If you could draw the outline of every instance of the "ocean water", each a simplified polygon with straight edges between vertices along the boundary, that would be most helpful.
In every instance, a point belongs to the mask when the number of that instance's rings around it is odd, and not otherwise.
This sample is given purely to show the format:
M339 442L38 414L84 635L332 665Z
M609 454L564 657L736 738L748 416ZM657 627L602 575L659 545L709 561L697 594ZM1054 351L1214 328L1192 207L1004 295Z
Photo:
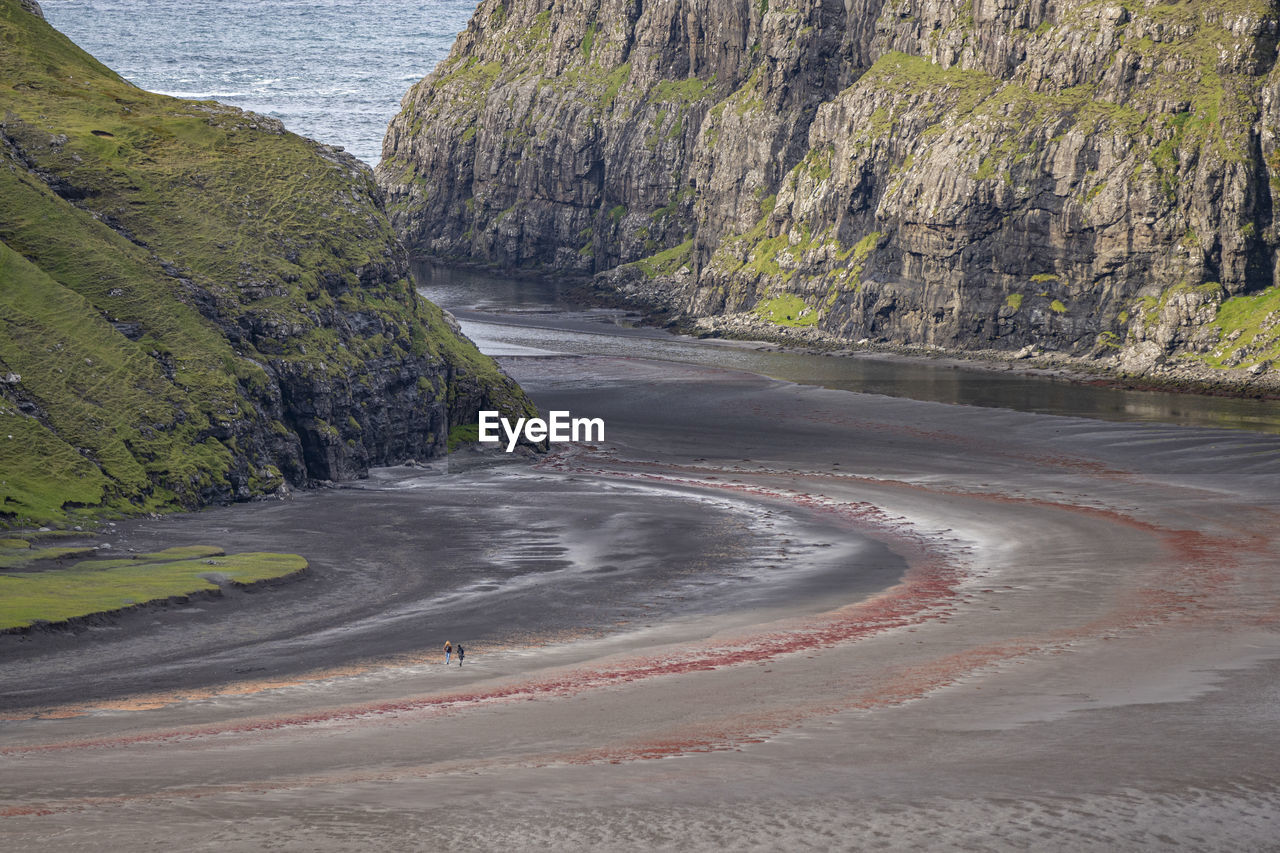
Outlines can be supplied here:
M213 99L281 119L291 131L342 147L371 165L380 160L382 137L406 90L446 57L458 32L465 28L478 0L306 0L41 0L46 19L86 50L140 88L186 98Z

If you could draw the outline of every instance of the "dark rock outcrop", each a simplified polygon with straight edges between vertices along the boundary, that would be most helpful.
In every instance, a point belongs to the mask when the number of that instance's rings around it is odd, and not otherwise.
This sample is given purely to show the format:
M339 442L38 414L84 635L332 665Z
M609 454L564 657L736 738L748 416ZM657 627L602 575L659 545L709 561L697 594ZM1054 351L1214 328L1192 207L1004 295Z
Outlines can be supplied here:
M1273 0L1126 2L1119 0L814 0L784 4L775 0L485 0L441 67L410 91L388 133L378 173L397 229L416 253L598 275L601 285L716 329L732 318L759 327L795 325L831 339L1011 351L1033 346L1141 370L1184 357L1211 369L1264 367L1280 353L1276 272L1280 73L1275 70L1280 9Z

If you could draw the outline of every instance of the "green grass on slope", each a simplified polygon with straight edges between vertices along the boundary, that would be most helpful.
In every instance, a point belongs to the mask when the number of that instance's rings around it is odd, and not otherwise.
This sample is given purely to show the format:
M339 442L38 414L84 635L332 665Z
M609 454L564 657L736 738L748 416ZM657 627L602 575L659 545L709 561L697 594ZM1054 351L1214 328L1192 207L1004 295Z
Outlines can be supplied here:
M1225 301L1218 310L1214 324L1221 330L1220 344L1202 359L1213 367L1250 367L1259 363L1280 361L1280 287L1271 287L1257 294L1234 297Z
M423 405L479 387L519 407L528 404L489 360L452 334L437 310L423 305L399 266L399 250L368 171L263 117L212 102L186 101L138 90L13 0L0 0L0 408L0 527L43 523L91 512L128 513L190 507L229 496L247 481L251 493L271 491L283 481L278 454L291 428L268 420L275 404L272 373L289 376L293 394L377 386L390 368L423 368L421 359L434 357L452 364L450 388L423 378Z
M251 552L224 556L220 549L197 546L141 555L135 558L80 562L69 568L26 573L0 573L0 630L25 628L39 622L57 623L84 616L115 611L137 605L219 588L219 581L246 584L283 577L305 570L308 562L299 555Z
M776 297L760 302L755 309L757 316L775 325L795 327L812 326L818 322L818 313L809 307L800 297L788 294Z
M0 510L21 515L48 517L69 502L88 504L124 495L147 496L162 501L173 495L153 489L147 463L161 466L193 486L230 464L230 451L213 440L200 440L199 431L209 426L206 420L186 414L195 406L163 376L158 363L113 329L84 298L54 281L0 242L0 356L6 369L21 377L24 388L36 389L45 417L44 425L22 414L13 403L0 403L0 426L19 431L0 433L0 480Z
M0 397L0 510L22 517L38 520L60 518L65 504L98 505L109 482L96 466L81 455L72 447L33 418L21 413L12 403Z

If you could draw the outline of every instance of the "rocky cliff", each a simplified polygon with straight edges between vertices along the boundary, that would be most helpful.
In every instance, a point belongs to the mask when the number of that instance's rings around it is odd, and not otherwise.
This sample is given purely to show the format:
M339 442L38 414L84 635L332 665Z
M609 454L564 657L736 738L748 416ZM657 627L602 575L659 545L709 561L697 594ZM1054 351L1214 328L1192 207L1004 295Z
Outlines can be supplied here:
M480 406L523 411L529 405L517 387L451 327L445 314L417 296L370 170L339 151L290 134L277 121L210 102L184 101L143 92L103 67L50 27L30 0L0 0L0 526L55 519L79 508L127 513L245 498L296 485L360 476L371 465L431 456L445 448L451 428L471 421Z
M664 0L484 0L447 61L409 92L387 136L378 173L397 229L416 253L596 275L600 284L714 328L788 331L839 340L1009 351L1039 346L1141 372L1172 362L1261 371L1280 353L1280 292L1276 286L1276 193L1280 191L1280 74L1275 69L1280 8L1262 0Z

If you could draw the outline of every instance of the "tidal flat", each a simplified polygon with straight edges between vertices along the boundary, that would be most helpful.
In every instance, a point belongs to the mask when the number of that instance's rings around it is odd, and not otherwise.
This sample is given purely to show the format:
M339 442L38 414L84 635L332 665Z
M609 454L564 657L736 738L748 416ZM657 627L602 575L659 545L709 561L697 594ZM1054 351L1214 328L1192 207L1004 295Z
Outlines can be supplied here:
M1280 436L1254 431L1055 415L798 384L718 364L724 346L666 338L610 312L576 311L531 283L522 296L498 281L491 301L452 302L468 333L500 359L540 408L605 419L605 440L530 457L468 450L423 466L378 469L369 480L277 501L117 525L112 549L144 551L214 540L229 549L302 553L312 569L292 585L137 614L89 630L0 639L0 827L12 844L139 848L163 825L165 845L196 849L719 849L974 848L1261 849L1273 843L1280 814L1280 740L1275 723L1280 611ZM662 358L665 346L716 349L703 363ZM439 649L446 639L467 646L466 666L444 667ZM428 293L450 307L446 287Z

